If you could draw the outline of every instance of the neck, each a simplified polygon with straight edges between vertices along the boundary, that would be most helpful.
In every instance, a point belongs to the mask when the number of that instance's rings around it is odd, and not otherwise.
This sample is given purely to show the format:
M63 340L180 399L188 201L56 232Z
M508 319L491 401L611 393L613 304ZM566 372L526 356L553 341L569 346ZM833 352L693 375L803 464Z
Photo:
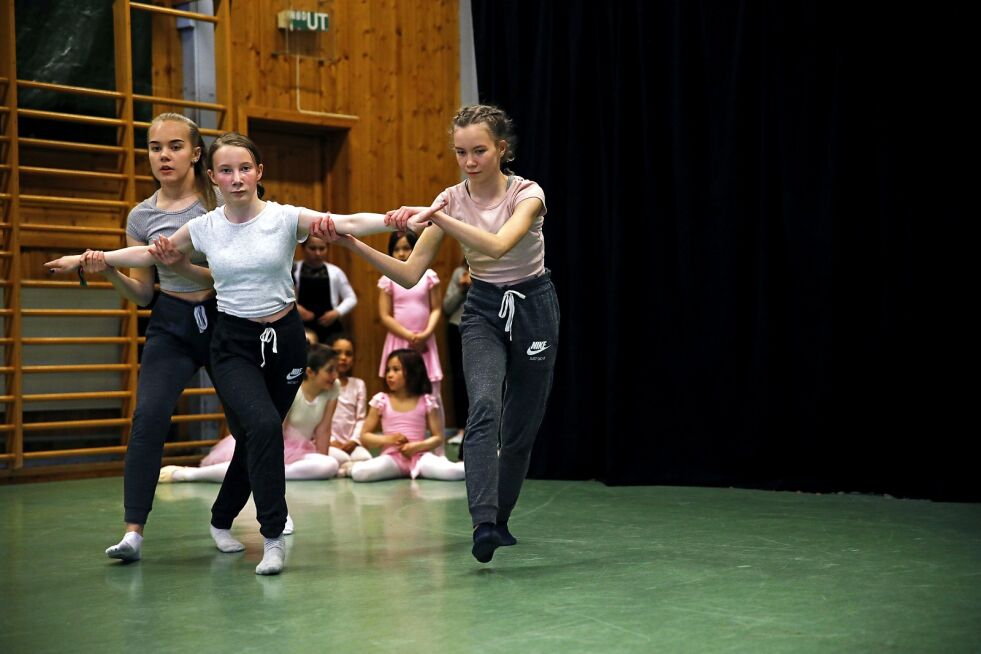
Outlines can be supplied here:
M177 201L188 197L197 195L197 190L195 182L195 176L189 175L182 180L166 184L161 183L159 191L159 197L169 201Z
M233 204L226 202L224 210L226 218L234 222L246 222L253 218L261 212L266 203L254 195L249 201L241 204Z
M488 199L496 197L504 192L507 186L507 176L500 171L496 174L479 180L471 179L468 180L469 190L471 197L477 197L481 199Z
M397 399L403 400L413 397L408 393L406 389L401 389L403 390L392 392L394 391L389 391L389 395Z

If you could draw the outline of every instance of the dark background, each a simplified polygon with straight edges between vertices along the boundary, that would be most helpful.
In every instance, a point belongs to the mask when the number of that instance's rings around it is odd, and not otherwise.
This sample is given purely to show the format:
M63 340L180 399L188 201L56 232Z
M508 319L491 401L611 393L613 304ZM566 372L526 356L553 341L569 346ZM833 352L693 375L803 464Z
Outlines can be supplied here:
M504 106L519 125L517 173L540 182L547 194L547 265L552 269L563 311L560 356L550 407L534 455L530 476L542 478L597 478L611 484L725 485L794 490L870 492L948 500L981 500L972 445L977 438L973 309L979 302L966 227L969 208L976 217L977 127L968 92L977 85L969 15L952 4L906 7L900 4L706 1L593 3L474 0L473 9L480 100Z

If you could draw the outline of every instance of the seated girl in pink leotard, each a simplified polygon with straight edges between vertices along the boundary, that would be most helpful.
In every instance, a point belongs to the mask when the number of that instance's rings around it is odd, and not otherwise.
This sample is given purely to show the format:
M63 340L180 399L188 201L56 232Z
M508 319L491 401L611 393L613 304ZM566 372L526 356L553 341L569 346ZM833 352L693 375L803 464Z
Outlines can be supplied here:
M351 478L357 482L375 481L404 477L420 477L450 481L464 480L464 462L450 462L446 457L434 453L443 443L443 424L439 417L438 404L431 394L432 387L421 354L413 349L399 349L390 353L386 362L386 383L390 392L376 394L369 403L369 410L361 437L362 443L368 448L382 448L382 453L373 459L355 463L351 470ZM432 436L426 436L427 425Z

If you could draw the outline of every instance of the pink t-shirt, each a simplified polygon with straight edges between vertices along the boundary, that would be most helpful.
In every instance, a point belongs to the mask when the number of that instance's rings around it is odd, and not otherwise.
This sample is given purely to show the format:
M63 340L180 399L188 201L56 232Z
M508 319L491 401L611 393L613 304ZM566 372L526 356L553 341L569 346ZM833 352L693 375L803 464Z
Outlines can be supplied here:
M466 180L443 191L448 203L443 213L488 232L496 233L513 214L517 205L522 201L531 198L538 198L544 204L540 214L535 217L529 230L511 250L498 260L463 245L463 249L473 277L493 284L504 285L540 275L544 272L544 240L542 229L546 212L544 192L538 184L518 176L512 176L504 198L494 206L480 205L471 198L467 189Z
M347 386L341 386L332 422L332 439L342 443L346 443L352 440L360 443L361 431L366 415L367 394L365 381L355 377L349 377Z

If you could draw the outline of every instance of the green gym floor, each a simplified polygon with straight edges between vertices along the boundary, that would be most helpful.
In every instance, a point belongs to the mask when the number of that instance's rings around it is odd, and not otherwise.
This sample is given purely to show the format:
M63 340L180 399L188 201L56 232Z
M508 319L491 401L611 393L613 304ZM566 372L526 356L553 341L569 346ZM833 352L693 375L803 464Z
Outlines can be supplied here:
M232 530L248 548L237 555L217 552L208 533L209 508L218 486L204 483L160 485L146 534L142 562L126 565L106 559L102 550L122 536L120 477L0 487L0 652L145 653L338 652L696 652L981 652L981 505L937 503L855 495L818 495L727 489L660 487L608 487L596 482L528 481L511 524L520 544L498 550L491 565L472 560L464 483L405 480L356 485L348 479L288 483L288 500L297 529L289 541L286 572L279 577L257 577L253 572L263 550L251 503Z

